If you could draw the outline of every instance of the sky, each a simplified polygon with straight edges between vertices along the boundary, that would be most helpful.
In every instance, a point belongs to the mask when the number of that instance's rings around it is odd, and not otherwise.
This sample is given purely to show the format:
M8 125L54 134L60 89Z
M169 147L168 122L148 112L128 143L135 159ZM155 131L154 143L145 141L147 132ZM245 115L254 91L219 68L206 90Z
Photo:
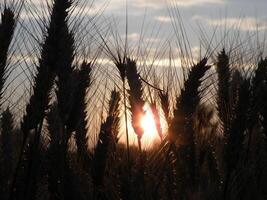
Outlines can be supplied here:
M181 65L181 61L179 55L180 50L182 43L188 43L191 54L191 58L194 62L198 59L200 52L205 55L205 52L214 50L219 51L223 47L228 47L237 46L241 43L248 46L249 42L254 44L253 40L259 36L259 43L263 45L263 40L267 32L267 0L127 0L74 0L72 13L72 17L77 19L69 26L74 27L73 31L75 35L79 50L83 55L85 49L89 52L86 56L93 57L94 55L91 50L98 47L102 42L99 32L105 38L111 49L116 50L116 44L114 44L114 39L117 33L121 41L120 45L124 48L124 43L126 35L126 18L127 20L127 33L129 54L140 60L145 60L149 64L153 63L155 58L158 66L164 66L169 64L169 57L171 56L175 66ZM23 26L24 34L20 34L18 39L22 40L23 46L20 42L20 49L27 46L34 46L26 49L39 49L39 45L43 40L43 35L44 31L42 25L40 26L40 19L45 19L44 21L49 22L46 1L51 4L52 0L26 0L25 5L20 15L20 21ZM28 60L36 60L37 50L30 55L26 52ZM103 59L101 61L112 64L108 56L102 54ZM178 26L182 21L183 30ZM35 24L33 30L31 24ZM82 20L81 24L76 22ZM184 34L187 40L183 39ZM253 48L258 48L256 44ZM221 46L217 47L219 43Z
M101 1L96 3L93 9L98 10L101 6L105 5L104 16L108 19L113 20L118 24L116 28L122 37L125 37L126 5L128 9L128 37L133 49L139 44L139 40L144 36L143 40L145 49L147 43L152 43L151 57L155 54L161 54L158 52L163 48L162 43L167 40L173 48L177 48L176 42L182 34L176 34L177 29L177 25L182 19L185 29L193 54L198 54L199 47L201 42L206 43L199 37L204 31L207 38L212 38L214 32L216 29L216 41L213 43L218 43L225 33L225 30L230 31L229 38L232 38L237 32L244 36L244 41L248 37L247 34L252 35L257 32L261 35L267 32L267 0L168 0L128 0L128 2L120 0ZM168 62L168 55L161 55L158 63L163 65ZM181 15L177 17L178 13ZM159 51L155 50L160 49Z
M228 46L236 42L236 35L243 35L245 39L250 38L248 35L260 35L262 39L267 30L267 0L127 0L74 0L74 9L72 12L72 18L79 16L79 20L83 21L86 26L82 26L78 23L72 23L72 26L79 25L74 31L76 38L79 42L78 47L83 54L85 47L94 44L97 46L102 42L99 36L100 31L107 38L114 38L114 32L119 35L120 39L124 42L126 33L126 15L127 17L129 50L135 52L140 49L143 50L142 55L148 63L152 63L154 58L157 57L157 64L164 67L169 61L169 51L175 52L173 56L173 60L179 62L179 56L175 53L179 51L178 43L182 37L182 33L178 23L182 22L188 42L194 58L199 55L200 47L208 50L212 40L212 50L221 42L227 32ZM21 29L17 28L17 30L22 30L24 34L19 34L14 43L19 46L20 52L15 56L30 60L35 61L38 54L39 45L43 40L44 29L40 23L40 19L45 19L44 21L48 22L49 18L46 1L51 4L51 0L25 0L25 5L20 15L20 24L24 27ZM32 52L27 52L29 49L36 49ZM108 58L103 58L105 62L109 62ZM15 0L7 0L7 2L12 2ZM31 24L35 24L33 29ZM98 31L94 30L97 26ZM126 5L127 7L127 16L126 14ZM86 50L90 51L91 47ZM92 57L95 55L88 54Z
M157 57L158 65L163 66L169 62L169 51L174 51L173 60L179 62L179 57L175 52L179 52L179 41L183 40L181 35L185 34L188 40L193 59L199 55L200 47L204 49L204 53L211 46L213 47L209 49L215 49L217 44L221 43L222 39L227 34L227 41L225 46L230 46L234 43L237 43L236 36L243 35L245 42L249 38L259 35L262 40L266 36L267 28L267 0L127 0L74 0L74 10L72 10L72 18L79 16L79 20L82 21L84 26L74 21L71 26L74 27L78 24L74 30L80 51L83 53L86 46L91 46L86 50L90 51L92 43L96 46L100 45L102 41L99 36L99 32L106 38L110 38L114 40L114 35L118 34L123 44L126 36L126 15L127 17L127 33L129 51L135 52L131 54L140 54L139 50L142 51L142 55L148 63L153 63L153 58ZM20 29L24 34L19 34L14 43L19 46L19 53L15 55L35 62L38 55L39 44L43 41L43 36L44 30L39 20L44 18L47 23L49 18L46 1L51 4L52 0L25 0L25 5L20 15L20 24L24 28ZM182 21L185 33L180 30L179 26ZM26 52L30 49L36 49L32 52ZM108 58L103 58L105 62L109 62ZM7 2L12 2L15 0L7 0ZM30 26L34 24L34 29ZM87 53L92 57L91 53Z
M85 49L89 52L93 44L98 45L102 42L99 36L99 32L106 38L108 42L112 43L116 34L124 43L126 35L126 18L127 20L127 29L128 47L133 56L150 64L157 60L156 64L160 66L165 66L169 64L169 51L173 53L172 58L175 66L179 66L181 62L177 53L179 50L179 43L183 35L184 33L188 40L189 47L192 53L193 61L195 61L199 55L200 51L200 47L206 49L215 49L227 33L227 39L223 46L237 45L239 41L236 40L237 36L243 38L241 43L245 45L250 36L258 36L262 41L267 32L267 0L127 0L106 0L74 0L74 6L78 2L72 11L72 17L78 19L70 24L78 42L78 47L82 55ZM41 0L27 0L23 9L20 15L20 23L19 24L22 28L23 34L16 34L20 37L14 40L15 44L20 48L13 48L19 50L16 59L26 60L33 63L37 61L39 45L43 38L43 30L38 21L40 18L47 22L49 18L45 1ZM27 80L33 73L25 70L22 63L19 63L14 73L19 74L23 72L24 76L18 76L17 81L19 87L14 86L17 91L16 93L19 98L27 86ZM102 55L104 62L111 63L108 57ZM182 21L183 31L179 28ZM80 20L84 22L80 24L75 22ZM91 53L86 54L92 57Z
M199 33L199 24L207 30L207 35L212 34L214 29L222 28L226 27L228 29L238 26L241 32L256 31L254 30L262 31L267 30L267 13L266 15L267 4L267 0L128 0L128 15L129 37L131 39L136 40L142 31L142 24L145 23L145 28L148 35L153 32L152 30L155 25L159 28L163 36L166 36L174 31L173 24L177 22L177 17L174 16L178 9L184 24L186 24L186 29L191 41L193 46L199 45L198 39L191 39ZM121 24L120 29L121 33L125 32L125 14L126 2L122 0L112 0L106 1L101 0L96 3L95 8L97 9L101 6L103 2L109 2L104 12L105 16L112 16ZM150 38L151 41L156 38ZM161 40L166 38L160 37Z
M154 43L156 48L159 42L165 40L170 40L170 43L176 39L178 30L174 29L181 20L185 26L186 34L190 40L190 44L192 49L200 45L200 35L204 28L205 35L210 39L216 29L216 36L221 37L223 30L231 30L235 28L242 34L255 31L262 33L267 30L267 13L266 15L267 4L267 0L127 0L76 0L73 2L80 2L72 16L80 15L81 6L83 9L82 15L85 16L84 21L88 21L97 14L101 13L100 26L104 24L112 23L113 29L120 34L121 38L124 39L126 31L126 6L127 8L128 39L135 47L141 38L143 43ZM33 10L29 5L34 4L38 10L37 15L41 15L45 12L43 6L45 1L37 0L27 0L26 7L20 17L27 20L32 20L29 12ZM84 10L84 8L84 2L87 2ZM180 17L176 16L180 13Z

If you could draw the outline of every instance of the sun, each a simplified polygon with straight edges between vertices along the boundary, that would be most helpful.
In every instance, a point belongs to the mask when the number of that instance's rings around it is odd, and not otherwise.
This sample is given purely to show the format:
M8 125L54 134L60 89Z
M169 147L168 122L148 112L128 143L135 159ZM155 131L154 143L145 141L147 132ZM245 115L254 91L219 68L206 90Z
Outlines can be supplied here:
M156 124L154 119L153 114L151 110L149 105L147 103L144 107L145 114L144 115L141 119L141 125L144 131L144 135L143 136L142 141L145 141L151 143L155 140L160 138L157 132Z

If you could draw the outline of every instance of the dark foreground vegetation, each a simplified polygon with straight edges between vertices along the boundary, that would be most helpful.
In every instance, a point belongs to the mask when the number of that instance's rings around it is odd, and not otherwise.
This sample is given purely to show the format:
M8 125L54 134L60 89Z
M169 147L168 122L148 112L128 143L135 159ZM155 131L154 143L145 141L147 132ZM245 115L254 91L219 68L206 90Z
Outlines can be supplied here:
M237 65L243 62L232 59L230 49L222 49L186 68L183 81L174 86L153 85L150 81L141 76L137 62L123 51L110 55L114 63L114 68L121 80L110 93L107 108L98 129L97 140L93 146L88 143L88 137L93 134L88 127L95 126L88 118L88 96L93 95L90 89L94 84L93 72L97 66L95 59L75 64L77 42L74 32L70 30L68 23L69 10L72 5L71 0L54 0L51 8L50 19L43 36L43 40L40 44L40 51L35 72L27 89L31 94L24 109L23 115L19 117L19 124L14 118L19 113L12 113L5 95L8 85L6 83L13 66L9 64L12 40L18 21L19 6L2 6L0 30L0 85L1 111L0 164L0 200L61 199L79 200L84 199L123 199L127 200L148 199L206 200L235 199L267 199L267 60L261 55L256 58L256 64L249 68L234 68L232 61ZM150 102L161 143L145 151L142 142L144 131L139 123L144 111L145 102ZM130 121L137 137L138 147L130 146L128 142L119 144L119 132L122 131L128 137L128 129L120 125L129 111L131 117L125 119ZM160 119L162 114L168 127L165 134ZM103 51L111 52L107 43L103 43ZM153 93L152 98L145 98L149 93ZM175 97L171 91L177 88Z

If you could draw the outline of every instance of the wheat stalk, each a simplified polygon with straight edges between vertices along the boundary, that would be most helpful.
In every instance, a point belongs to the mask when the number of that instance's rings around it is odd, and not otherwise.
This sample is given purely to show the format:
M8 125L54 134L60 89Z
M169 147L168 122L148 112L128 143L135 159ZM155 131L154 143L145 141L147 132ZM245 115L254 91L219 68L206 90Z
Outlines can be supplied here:
M217 70L218 78L218 97L217 95L218 112L219 116L223 123L225 129L226 129L225 133L229 127L229 119L231 118L230 113L230 100L229 96L230 80L231 73L230 70L229 62L229 58L226 54L224 49L223 49L218 56L218 60L216 70Z
M53 6L50 23L47 29L47 35L44 42L42 46L41 56L39 60L39 64L37 68L37 72L34 79L33 93L28 104L27 103L26 112L21 123L21 128L24 135L23 137L22 148L20 152L19 160L17 166L14 177L11 194L10 198L12 199L12 192L14 188L16 182L18 169L19 169L23 154L23 150L27 140L30 130L35 129L35 135L33 151L35 154L30 162L25 192L25 196L30 196L31 194L32 182L31 178L34 178L32 168L36 163L35 161L38 153L38 149L40 138L40 134L42 129L42 125L45 114L48 104L50 100L50 95L51 91L54 81L56 69L59 62L58 58L61 53L60 50L62 49L60 41L62 42L61 34L64 29L66 22L67 14L67 10L71 4L66 0L55 0Z
M3 12L1 16L0 31L0 100L1 102L2 100L3 90L6 79L8 69L7 68L8 51L13 37L15 26L15 17L13 11L9 8L7 8L5 7ZM0 104L1 106L2 102Z
M144 105L143 94L142 82L141 81L138 73L137 70L136 62L130 59L127 59L126 70L126 75L130 89L128 91L129 97L130 109L132 116L132 124L134 131L137 135L138 141L139 150L141 150L141 140L144 133L144 131L141 125L141 120L144 115L144 111L143 109Z
M96 146L95 151L93 158L92 174L93 182L96 188L95 193L96 196L100 195L98 191L103 185L103 184L107 161L110 154L109 153L111 145L114 140L114 128L118 128L116 126L116 121L118 120L119 116L119 109L118 111L120 100L120 95L117 91L112 91L110 100L109 105L109 109L108 116L105 122L102 123L100 129L99 138Z
M14 125L13 116L8 107L2 114L1 123L1 136L0 140L1 144L1 151L0 151L2 159L0 161L1 166L0 169L1 176L0 185L0 197L3 199L7 199L9 193L11 180L14 167L14 159L15 161L14 154L14 148L13 144L14 132Z
M195 190L195 188L197 181L195 150L195 136L193 126L193 117L201 98L199 92L199 88L202 82L202 79L207 71L211 67L207 65L207 60L208 59L204 58L197 64L192 67L189 72L188 77L185 82L180 94L176 100L176 106L174 110L174 117L170 123L169 132L169 138L172 143L178 141L181 146L178 153L182 158L185 165L184 168L186 168L185 174L181 174L185 182L182 187L183 188L191 193Z

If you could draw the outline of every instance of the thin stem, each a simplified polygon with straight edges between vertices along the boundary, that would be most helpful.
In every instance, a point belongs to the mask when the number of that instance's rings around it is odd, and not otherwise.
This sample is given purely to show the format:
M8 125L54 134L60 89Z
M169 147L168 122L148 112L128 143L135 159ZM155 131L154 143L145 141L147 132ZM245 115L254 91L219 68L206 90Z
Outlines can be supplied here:
M27 139L27 137L24 137L22 143L19 154L18 161L16 165L14 173L13 178L10 189L10 194L8 200L12 200L14 198L13 194L14 196L14 192L15 184L16 184L19 170L19 168L22 162L22 159L24 151L24 147L26 143Z
M124 106L124 110L125 120L126 136L127 153L128 171L130 176L130 158L129 143L129 136L128 127L127 112L126 97L125 81L125 79L123 79L123 90Z
M41 124L40 122L39 127L36 127L35 130L34 145L33 143L32 152L33 156L30 161L27 174L27 182L24 193L25 199L30 199L31 193L32 192L31 190L33 182L33 179L35 179L36 174L33 173L36 162L39 162L35 159L38 159L39 155L39 150L38 150L40 142L41 132L43 127L43 123L44 119L42 119Z
M142 148L141 143L141 139L142 138L138 137L138 144L140 155L141 157Z

